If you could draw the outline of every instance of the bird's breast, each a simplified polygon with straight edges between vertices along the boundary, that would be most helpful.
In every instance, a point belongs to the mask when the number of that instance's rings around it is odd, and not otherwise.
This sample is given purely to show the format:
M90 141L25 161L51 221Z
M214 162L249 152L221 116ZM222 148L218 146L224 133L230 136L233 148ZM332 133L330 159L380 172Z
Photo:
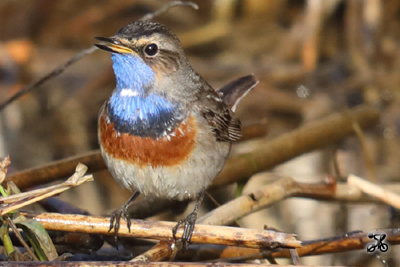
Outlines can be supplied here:
M165 166L173 166L178 165L189 158L195 147L195 143L197 128L195 118L190 116L175 127L173 131L166 136L158 138L145 137L135 136L129 133L120 133L116 131L113 122L109 122L105 113L101 113L99 120L99 140L103 151L113 158L125 161L128 163L132 163L140 167L146 167L150 166L154 168Z

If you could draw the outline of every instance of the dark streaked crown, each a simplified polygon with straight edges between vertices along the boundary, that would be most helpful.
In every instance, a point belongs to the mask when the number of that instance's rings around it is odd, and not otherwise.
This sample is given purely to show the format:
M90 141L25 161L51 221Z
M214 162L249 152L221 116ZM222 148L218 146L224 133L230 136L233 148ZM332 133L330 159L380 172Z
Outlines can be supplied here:
M154 34L158 33L165 36L171 37L174 39L179 41L179 40L176 35L171 32L168 28L163 25L162 24L150 21L136 21L125 26L116 32L115 36L116 36L128 39L128 40L135 39L139 39L143 37L148 37Z

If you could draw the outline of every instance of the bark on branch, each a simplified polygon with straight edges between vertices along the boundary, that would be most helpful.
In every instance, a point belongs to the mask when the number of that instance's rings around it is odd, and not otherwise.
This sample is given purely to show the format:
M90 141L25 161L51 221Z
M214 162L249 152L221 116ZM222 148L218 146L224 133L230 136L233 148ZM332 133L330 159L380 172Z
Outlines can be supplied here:
M285 247L301 247L301 242L296 239L294 234L289 234L266 230L249 229L229 227L202 225L196 225L191 240L192 243L214 244L233 246L240 246L252 248ZM112 235L114 233L108 231L110 222L109 218L101 217L78 215L72 215L52 213L44 213L34 216L31 214L22 213L27 217L32 217L41 223L46 230L73 232L78 232L92 234ZM119 230L119 236L132 237L160 240L167 240L172 239L172 228L177 224L173 222L161 222L138 220L132 220L131 231L129 232L125 221L121 222L121 227ZM177 238L182 237L182 228L177 233Z

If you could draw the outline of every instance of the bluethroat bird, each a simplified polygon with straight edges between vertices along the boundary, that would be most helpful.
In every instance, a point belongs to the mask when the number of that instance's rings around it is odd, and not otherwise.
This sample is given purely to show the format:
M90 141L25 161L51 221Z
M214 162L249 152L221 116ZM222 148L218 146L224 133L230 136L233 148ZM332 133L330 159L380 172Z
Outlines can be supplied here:
M129 229L130 223L127 212L129 206L140 193L151 198L174 199L179 200L196 199L194 211L172 229L174 239L179 226L185 226L182 240L184 249L188 247L197 217L197 212L206 190L223 167L231 147L231 143L241 138L241 123L233 114L237 102L256 85L257 81L252 75L241 78L216 91L198 74L193 70L186 57L179 40L171 31L161 24L149 21L138 21L122 27L113 37L96 37L101 43L95 46L111 53L116 80L116 88L100 110L98 125L98 135L101 152L110 173L120 185L134 192L129 201L111 216L110 231L114 228L115 240L117 239L121 216L125 216Z

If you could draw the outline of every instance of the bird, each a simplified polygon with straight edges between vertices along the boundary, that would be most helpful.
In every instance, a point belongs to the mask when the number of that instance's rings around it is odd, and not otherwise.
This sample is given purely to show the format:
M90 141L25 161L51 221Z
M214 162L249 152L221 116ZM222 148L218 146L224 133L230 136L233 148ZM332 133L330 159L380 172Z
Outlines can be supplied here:
M121 217L125 217L129 231L131 224L127 209L140 194L151 199L183 200L190 199L196 201L193 212L176 224L172 231L175 241L178 228L183 227L182 243L184 251L189 244L197 218L197 212L204 197L206 190L223 168L231 148L231 144L241 138L241 122L234 114L237 103L259 82L252 74L231 82L219 90L214 90L191 66L177 36L165 26L159 23L147 20L133 22L123 27L110 37L94 37L100 42L95 46L111 53L112 64L116 79L116 88L100 109L98 121L98 140L102 156L111 175L123 187L134 192L127 202L111 215L109 232L114 228L115 242L117 241Z

